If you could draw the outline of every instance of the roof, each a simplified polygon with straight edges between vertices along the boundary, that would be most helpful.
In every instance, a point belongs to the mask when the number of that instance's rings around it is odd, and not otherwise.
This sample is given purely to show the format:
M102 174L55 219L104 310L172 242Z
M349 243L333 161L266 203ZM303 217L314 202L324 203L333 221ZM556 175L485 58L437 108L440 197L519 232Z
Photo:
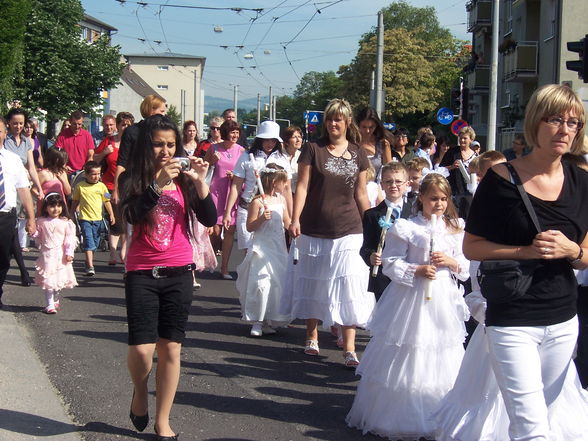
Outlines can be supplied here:
M163 52L161 53L152 53L130 54L125 54L124 57L134 57L157 58L174 58L195 59L200 59L205 60L206 58L202 56L197 56L193 55L176 53L170 52Z
M143 98L149 95L154 95L161 96L150 86L136 73L131 69L129 65L126 65L121 74L121 80L128 84L133 90Z
M85 21L89 23L97 25L107 30L112 31L117 31L119 30L110 25L96 18L84 13L84 17L82 21Z

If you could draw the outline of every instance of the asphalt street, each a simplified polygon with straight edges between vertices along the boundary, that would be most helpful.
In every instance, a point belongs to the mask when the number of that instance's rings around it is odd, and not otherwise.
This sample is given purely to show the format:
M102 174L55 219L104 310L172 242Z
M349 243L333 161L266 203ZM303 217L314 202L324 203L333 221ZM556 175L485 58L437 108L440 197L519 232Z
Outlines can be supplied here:
M321 356L307 357L302 351L305 335L302 322L280 330L276 336L249 337L249 326L240 320L239 302L234 282L219 279L218 274L204 273L201 277L202 288L195 291L182 358L181 379L172 414L171 426L180 433L180 440L370 440L381 439L347 428L344 419L352 403L358 377L342 364L342 354L328 332L320 334ZM122 266L107 266L108 253L97 253L95 277L83 276L83 256L78 254L74 263L79 284L77 288L65 291L60 313L53 316L42 313L43 295L39 287L21 287L17 270L11 269L5 286L3 318L0 323L20 337L3 342L10 347L5 353L14 366L1 372L0 391L6 398L0 400L0 440L80 439L91 441L153 439L153 419L144 433L136 434L128 418L132 387L126 368L126 324ZM368 341L366 332L360 331L358 338L359 357ZM150 381L150 411L155 413L154 374ZM32 277L36 252L29 252L25 257ZM16 379L30 386L26 396L16 384ZM235 252L231 268L235 268L243 255ZM3 394L11 383L17 391L10 395Z

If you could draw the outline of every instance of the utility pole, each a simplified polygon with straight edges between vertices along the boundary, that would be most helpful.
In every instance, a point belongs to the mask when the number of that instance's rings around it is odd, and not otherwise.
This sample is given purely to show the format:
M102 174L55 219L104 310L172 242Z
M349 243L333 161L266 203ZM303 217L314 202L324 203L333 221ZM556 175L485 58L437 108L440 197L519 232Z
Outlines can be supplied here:
M273 101L272 86L269 86L269 117L268 119L272 120L273 110Z
M238 119L238 85L234 85L234 92L233 103L233 107L235 111L235 118Z
M273 112L272 119L274 121L276 121L277 111L277 96L274 95L273 98L273 103L272 108Z
M258 93L257 96L257 125L259 128L261 113L261 100L260 93Z
M383 14L381 10L378 14L378 28L377 47L376 70L375 78L376 82L375 99L375 108L380 118L383 119L384 108L383 83L383 65L384 43L384 31Z
M500 22L499 19L499 10L500 0L493 0L492 34L492 38L490 78L488 117L488 125L487 150L496 150L496 130L497 108L497 94L498 72L498 51L499 29Z

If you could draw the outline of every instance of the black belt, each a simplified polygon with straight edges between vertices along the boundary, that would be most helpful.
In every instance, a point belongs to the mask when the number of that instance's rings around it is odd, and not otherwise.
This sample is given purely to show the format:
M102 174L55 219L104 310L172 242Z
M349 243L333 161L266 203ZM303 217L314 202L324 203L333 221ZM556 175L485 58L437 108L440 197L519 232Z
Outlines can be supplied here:
M239 207L246 209L248 209L249 204L245 199L241 198L240 197L238 204Z
M176 267L156 266L149 270L139 270L129 271L126 273L131 274L146 275L151 276L156 279L172 277L178 276L186 273L195 270L196 267L194 263L190 264Z

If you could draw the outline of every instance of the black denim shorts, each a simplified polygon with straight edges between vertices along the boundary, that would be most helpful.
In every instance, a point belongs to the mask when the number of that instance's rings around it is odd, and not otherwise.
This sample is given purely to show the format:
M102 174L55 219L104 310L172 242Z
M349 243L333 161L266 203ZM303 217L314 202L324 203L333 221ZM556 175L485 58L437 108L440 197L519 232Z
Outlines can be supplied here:
M156 279L149 275L130 272L126 273L125 294L127 310L128 332L128 345L134 345L156 343L160 337L182 344L185 336L185 330L191 304L193 287L192 272L189 271L173 277Z

